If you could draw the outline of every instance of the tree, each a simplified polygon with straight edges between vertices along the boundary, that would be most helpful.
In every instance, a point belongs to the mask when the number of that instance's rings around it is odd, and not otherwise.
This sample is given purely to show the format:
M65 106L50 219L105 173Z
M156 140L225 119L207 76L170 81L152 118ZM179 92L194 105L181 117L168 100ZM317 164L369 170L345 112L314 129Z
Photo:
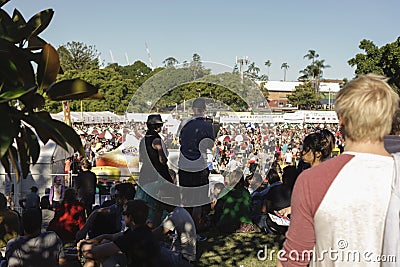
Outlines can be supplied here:
M284 62L286 63L282 63L281 68L282 69L284 69L284 77L283 81L286 81L286 74L287 70L290 66L289 67L288 63Z
M45 144L51 139L61 147L68 151L68 144L83 155L84 151L79 137L73 129L64 123L51 118L50 114L42 109L46 101L43 95L52 100L82 99L98 94L98 89L92 85L80 79L73 79L56 82L56 78L60 71L60 60L56 50L49 44L39 37L40 33L47 28L54 14L53 9L47 9L36 14L27 21L19 11L15 9L11 18L5 11L1 9L0 46L0 64L1 68L0 77L0 124L3 128L0 132L0 161L11 180L11 165L15 171L17 181L20 177L26 178L31 164L37 164L40 152L39 138ZM3 0L0 3L1 8L9 1ZM35 72L32 63L38 65Z
M294 106L296 106L300 109L308 109L306 110L315 109L320 103L320 99L319 95L315 93L314 87L312 86L311 82L306 82L295 87L295 91L291 94L287 96L288 101Z
M315 89L316 94L317 93L319 92L319 88L320 80L322 79L323 75L323 70L330 67L329 65L325 65L325 59L319 60L316 59L319 58L319 54L317 54L315 50L308 50L308 53L302 58L308 58L306 59L311 60L311 64L306 66L306 68L298 72L303 75L301 75L298 79L304 81L311 81Z
M265 65L267 69L267 74L269 80L270 73L269 70L270 72L270 67L272 64L270 60L268 60L263 64Z
M163 63L165 67L171 67L176 65L180 63L173 57L169 57L165 59L162 63Z
M99 68L99 54L95 47L91 45L87 45L81 42L72 41L60 46L57 50L60 57L61 66L64 71L73 70L84 70L96 68Z
M319 53L318 55L315 50L308 50L308 53L302 58L307 58L307 59L312 61L312 65L314 65L315 59L319 57Z
M384 75L389 78L389 84L393 86L399 94L400 82L400 36L393 43L389 43L381 47L376 46L372 41L364 39L360 43L359 48L364 51L365 54L362 53L356 54L356 56L348 61L348 64L353 67L356 66L355 74L358 75L370 73L375 73L380 75Z
M248 74L250 78L250 79L254 80L258 78L258 73L260 72L260 68L254 64L256 63L254 62L253 62L248 65L248 69L246 70L246 74Z

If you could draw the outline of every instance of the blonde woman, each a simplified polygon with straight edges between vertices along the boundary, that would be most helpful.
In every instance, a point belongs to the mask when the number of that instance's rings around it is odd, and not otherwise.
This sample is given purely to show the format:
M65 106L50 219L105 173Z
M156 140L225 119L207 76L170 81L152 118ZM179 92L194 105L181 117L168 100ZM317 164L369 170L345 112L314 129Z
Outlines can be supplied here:
M382 248L385 218L388 208L394 171L394 161L391 155L385 150L383 139L390 131L393 117L398 107L399 97L395 91L388 85L383 77L372 74L367 74L359 77L350 82L338 92L335 102L335 110L338 116L340 126L345 136L345 152L338 156L302 172L296 182L291 201L292 210L291 223L287 233L283 251L276 266L307 266L310 262L310 266L380 266L380 261L373 262L367 257L361 257L352 261L347 257L337 257L334 262L325 252L338 251L344 255L349 255L355 251L365 256L367 251L371 255L382 255ZM292 257L292 255L303 255L304 257Z

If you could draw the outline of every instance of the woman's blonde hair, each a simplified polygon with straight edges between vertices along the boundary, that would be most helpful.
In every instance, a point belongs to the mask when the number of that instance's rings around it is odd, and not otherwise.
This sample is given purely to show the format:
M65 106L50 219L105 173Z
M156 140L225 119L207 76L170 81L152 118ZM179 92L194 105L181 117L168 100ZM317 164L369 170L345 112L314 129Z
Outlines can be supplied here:
M398 94L387 84L385 77L374 74L365 74L351 81L337 93L335 104L335 110L342 122L345 132L345 137L353 141L382 141L384 136L390 133L393 117L398 108L399 98Z

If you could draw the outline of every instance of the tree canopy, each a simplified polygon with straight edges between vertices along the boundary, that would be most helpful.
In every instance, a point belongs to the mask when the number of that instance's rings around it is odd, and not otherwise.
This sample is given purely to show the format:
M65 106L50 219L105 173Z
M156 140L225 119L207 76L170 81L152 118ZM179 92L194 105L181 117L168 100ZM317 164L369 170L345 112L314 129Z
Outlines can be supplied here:
M61 66L64 71L73 70L81 70L94 69L99 68L99 62L98 58L99 54L94 45L87 45L81 42L72 41L58 47L57 51L59 55L60 59Z
M313 86L311 82L306 82L295 87L295 91L291 94L287 96L288 102L294 106L296 106L300 109L313 109L320 104L320 98L318 94L316 94Z
M356 54L356 56L348 61L348 64L353 67L356 67L355 74L358 75L370 73L374 73L384 75L389 78L389 83L396 88L399 94L400 84L400 37L398 37L397 40L392 43L389 43L381 47L379 47L369 40L363 39L360 43L359 48L365 52L363 53Z

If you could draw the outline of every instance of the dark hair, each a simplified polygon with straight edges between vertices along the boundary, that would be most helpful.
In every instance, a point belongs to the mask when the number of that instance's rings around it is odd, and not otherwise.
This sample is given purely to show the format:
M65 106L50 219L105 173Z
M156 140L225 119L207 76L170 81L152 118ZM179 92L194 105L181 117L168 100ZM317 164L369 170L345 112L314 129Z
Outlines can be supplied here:
M328 139L327 134L323 133L324 132L321 132L317 133L312 133L306 136L303 142L303 153L307 153L311 150L314 156L314 162L316 157L316 153L319 152L321 153L321 161L322 161L330 156L332 151L332 146Z
M134 198L136 192L133 184L128 182L124 183L116 184L115 189L117 192L118 190L118 195L120 198L124 198L128 200L130 200Z
M294 166L286 166L283 170L282 179L282 183L292 189L293 189L294 185L299 173L296 167Z
M81 166L86 169L89 170L93 167L92 166L90 162L87 158L83 158L85 159L81 160Z
M63 200L62 202L65 203L72 203L76 201L77 199L76 194L76 190L73 188L67 188L64 193Z
M395 113L393 118L391 130L390 134L393 135L399 135L400 133L400 109L398 109Z
M24 210L22 213L22 218L23 228L24 232L28 234L32 234L38 231L40 231L42 222L42 217L41 210L37 208L31 208Z
M270 169L267 174L267 178L268 182L270 185L276 182L279 182L280 181L280 177L278 173L275 169Z
M126 204L126 208L124 212L122 213L125 215L131 215L135 224L138 225L144 225L146 222L148 216L149 210L149 209L146 203L142 200L129 200Z
M40 203L41 210L42 209L50 209L50 207L49 196L42 196Z
M2 193L0 193L0 209L3 210L7 208L7 200L4 194Z
M223 190L225 187L223 183L218 182L218 184L217 182L214 186L214 189L218 189Z

